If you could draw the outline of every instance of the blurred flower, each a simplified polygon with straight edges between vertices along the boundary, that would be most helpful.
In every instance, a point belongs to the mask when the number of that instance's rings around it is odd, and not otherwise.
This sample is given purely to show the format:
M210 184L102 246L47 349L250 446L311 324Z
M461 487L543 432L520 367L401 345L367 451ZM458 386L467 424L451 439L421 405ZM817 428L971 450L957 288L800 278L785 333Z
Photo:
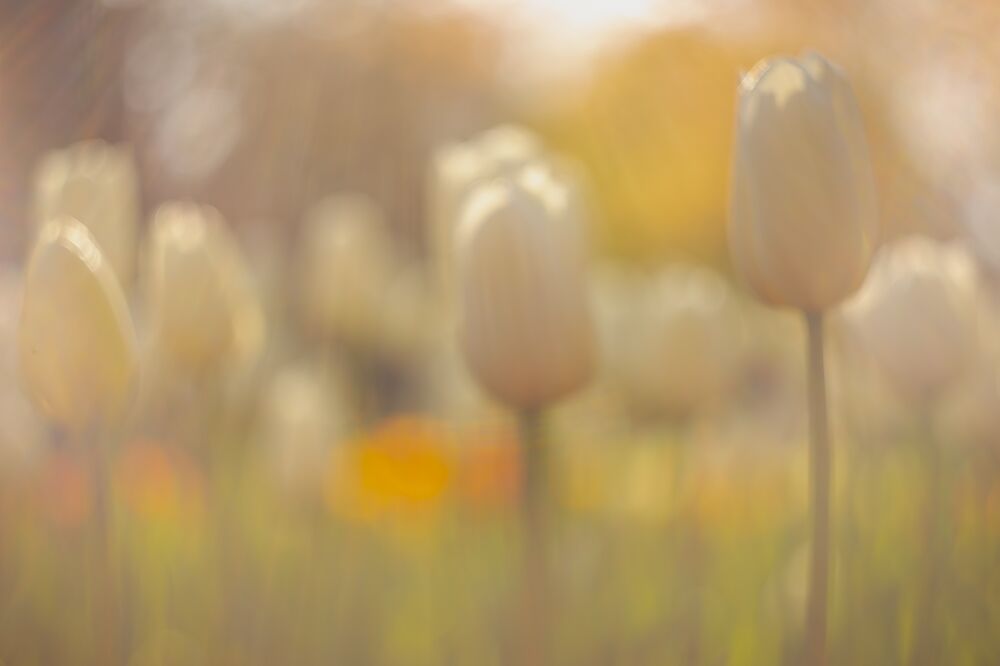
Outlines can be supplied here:
M510 175L545 155L539 139L525 128L510 124L494 127L465 142L451 144L441 147L433 157L429 197L431 238L430 243L440 282L448 297L453 288L454 258L454 238L463 206L476 187L496 178Z
M441 326L442 315L432 299L424 273L415 266L403 266L395 269L382 294L378 329L373 339L381 355L387 359L398 362L423 360L428 350L443 333Z
M604 341L613 372L632 401L643 409L678 417L687 417L718 402L736 379L740 340L739 321L728 287L720 277L708 270L692 267L674 266L664 270L648 285L633 284L641 293L625 298L634 305L618 329L618 337Z
M674 472L677 465L677 454L676 447L665 446L663 442L653 442L645 441L627 447L624 454L621 487L615 495L615 504L622 516L640 524L651 525L661 525L676 508L676 489L677 481Z
M984 279L977 282L975 296L976 344L970 352L970 363L967 369L950 389L939 411L939 424L948 436L963 443L994 449L1000 440L1000 308L994 294L989 293L986 275L977 271L976 276Z
M484 186L468 201L456 241L460 282L459 341L466 360L474 376L487 391L510 406L526 408L544 405L575 391L590 379L594 361L594 339L585 282L585 253L579 219L569 207L570 197L555 184L539 181L529 169L513 177Z
M897 390L907 398L932 399L954 383L967 369L977 346L975 300L975 267L968 253L961 246L944 244L922 237L910 237L885 247L878 255L872 272L864 287L844 308L845 322Z
M137 372L137 348L133 326L120 285L88 229L71 217L49 221L42 229L27 268L19 333L20 368L29 396L40 410L58 424L79 432L95 427L108 426L122 418L131 400Z
M995 177L977 182L965 198L964 224L966 232L970 240L970 248L983 262L993 276L1000 274L1000 226L997 222L1000 214L1000 181Z
M155 212L146 257L147 316L153 347L188 371L201 371L229 363L239 366L251 365L258 357L264 344L265 322L252 277L238 244L215 209L188 203L169 203L162 206Z
M38 505L42 508L43 514L54 526L65 529L75 529L86 525L92 508L93 494L92 482L78 456L78 452L70 451L54 452L47 457L41 470L38 489Z
M316 368L303 365L292 365L280 369L267 387L260 417L259 430L268 464L268 471L272 472L282 489L293 495L316 495L321 488L326 465L332 447L345 437L350 427L349 401L343 394L343 390L328 374L321 374Z
M179 447L167 447L155 442L141 441L129 443L125 446L116 467L117 484L128 507L143 519L153 522L187 522L200 519L204 508L203 483L200 471L191 458Z
M100 141L86 141L46 154L38 168L35 184L35 212L37 223L42 225L54 218L66 216L76 218L89 229L122 285L127 287L133 276L135 261L136 231L139 216L138 181L131 148L126 146L113 146Z
M453 440L439 423L417 417L396 417L386 422L354 444L339 448L331 460L326 487L326 499L331 510L346 517L363 521L398 520L409 523L418 518L431 518L436 514L452 485L455 474Z
M44 436L42 424L16 381L1 381L0 386L0 480L18 476L40 461ZM13 267L0 264L0 377L11 378L17 376L17 331L23 285L21 273Z
M559 476L554 479L555 494L568 510L584 514L591 513L599 513L609 506L615 506L616 494L620 489L615 484L617 465L621 458L614 447L609 447L606 442L575 446L568 455L562 447L554 449L564 454L558 457Z
M695 519L706 532L722 537L773 532L798 513L804 514L806 509L807 488L795 474L797 461L784 447L773 447L772 455L760 448L754 450L741 447L716 445L697 448L687 456L682 470L680 494L681 510Z
M862 284L876 243L878 224L873 177L860 113L850 85L842 72L817 54L810 54L798 59L777 58L760 62L741 84L733 167L730 230L730 249L736 268L760 298L770 304L818 312L839 303Z
M305 219L300 241L301 309L307 323L325 335L331 336L352 345L364 348L377 336L381 322L380 318L396 259L381 211L374 202L362 195L337 195L326 198L311 209Z
M943 432L952 440L983 447L995 447L1000 440L1000 360L994 352L980 355L952 389L941 407L939 422Z
M521 462L516 434L510 427L487 426L476 433L470 433L462 438L460 473L458 479L458 490L462 499L474 508L509 508L518 502L521 474Z

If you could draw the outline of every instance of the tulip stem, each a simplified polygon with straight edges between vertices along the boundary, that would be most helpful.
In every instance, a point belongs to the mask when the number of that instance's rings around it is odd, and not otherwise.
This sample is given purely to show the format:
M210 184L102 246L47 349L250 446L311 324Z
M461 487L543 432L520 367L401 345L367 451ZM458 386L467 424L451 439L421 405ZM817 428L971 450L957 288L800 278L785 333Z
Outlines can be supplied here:
M525 666L541 666L547 662L545 644L548 633L549 594L546 561L546 528L547 498L546 493L547 455L540 411L528 409L521 412L519 420L521 451L521 507L523 535L521 609L520 625L521 659L517 662Z
M924 574L916 611L915 638L910 662L915 666L939 663L938 625L937 621L940 617L935 609L942 604L942 570L946 555L947 534L945 533L944 504L946 498L944 481L943 456L935 436L931 408L926 406L920 436L922 443L922 455L926 478L926 491L924 513Z
M812 666L824 666L828 663L827 646L827 624L830 552L830 511L831 459L824 352L824 322L822 312L805 312L808 335L808 396L810 447L811 538L806 625L805 664Z
M121 635L121 612L118 583L115 572L113 520L113 504L108 443L101 441L99 437L89 437L88 450L90 459L94 497L94 548L92 557L94 569L93 573L95 638L98 642L99 659L101 663L112 664L120 663Z

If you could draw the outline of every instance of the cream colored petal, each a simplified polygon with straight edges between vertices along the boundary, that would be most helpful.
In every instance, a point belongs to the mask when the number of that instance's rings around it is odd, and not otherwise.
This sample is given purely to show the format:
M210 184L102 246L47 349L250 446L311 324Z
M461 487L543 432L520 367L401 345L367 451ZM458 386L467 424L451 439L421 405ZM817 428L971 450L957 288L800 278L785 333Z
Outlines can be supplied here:
M65 427L80 432L93 428L111 427L122 419L131 401L137 368L137 354L134 330L120 286L90 232L77 221L66 218L51 221L42 228L27 269L19 335L21 373L30 397L49 418Z

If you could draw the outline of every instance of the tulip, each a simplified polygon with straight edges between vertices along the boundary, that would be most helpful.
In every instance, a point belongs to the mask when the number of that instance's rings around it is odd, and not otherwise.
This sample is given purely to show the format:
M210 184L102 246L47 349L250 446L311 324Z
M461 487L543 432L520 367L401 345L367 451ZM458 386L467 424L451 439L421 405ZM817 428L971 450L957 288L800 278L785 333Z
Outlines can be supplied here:
M617 357L615 369L624 389L639 406L679 418L686 418L718 402L734 382L737 359L739 324L728 288L721 278L708 270L677 266L664 270L645 293L639 296L632 312L626 314L626 326L621 329L622 338L610 341L609 353Z
M454 235L463 206L477 187L494 179L514 174L527 165L544 157L545 153L538 139L528 130L520 126L507 124L492 128L466 142L446 145L437 151L432 162L429 197L432 236L430 243L441 286L448 297L453 286L454 261L453 257Z
M135 258L136 232L139 213L138 179L131 148L108 145L101 141L86 141L48 154L40 164L35 182L35 213L39 226L56 217L68 216L77 219L89 229L106 259L113 269L121 284L127 286L133 277Z
M569 193L553 180L527 170L484 186L471 197L464 209L456 239L457 274L461 281L458 299L458 342L471 373L484 389L505 404L520 411L524 480L521 499L525 531L522 609L523 664L545 663L545 622L548 600L545 566L545 457L538 411L586 384L593 370L595 344L585 285L585 259L577 209L571 206Z
M593 371L594 342L585 286L585 274L582 242L575 221L569 218L556 193L547 199L523 174L518 178L485 186L471 199L463 215L456 248L461 283L459 326L460 345L472 373L487 391L506 404L521 409L538 409L567 395L585 384Z
M225 364L244 365L252 363L260 353L265 333L263 313L242 253L220 214L215 209L187 203L169 203L160 207L154 216L147 254L148 322L155 348L186 370L194 373L214 370Z
M20 368L29 396L40 410L53 421L81 435L96 429L109 428L120 422L131 402L137 371L137 348L134 330L121 287L91 233L80 223L70 218L57 218L42 227L27 267L19 333Z
M1000 175L995 174L977 183L967 194L963 222L964 230L971 243L971 248L995 281L1000 272L1000 226L996 222L997 209L1000 204Z
M359 195L337 195L325 199L307 214L300 242L301 290L301 305L304 317L313 328L354 348L369 349L380 330L384 296L392 281L395 258L382 213L373 201Z
M970 367L976 347L976 269L972 258L963 247L953 244L944 244L922 237L914 236L884 247L877 257L870 276L864 287L844 308L845 323L886 377L902 396L923 403L938 399L944 391L955 385Z
M54 422L73 432L76 437L89 444L96 500L95 547L99 550L92 559L96 570L90 573L97 590L99 609L94 615L96 635L101 638L101 663L119 663L121 610L113 557L108 449L100 440L116 432L131 405L137 367L137 345L133 326L119 282L87 227L72 218L54 218L42 227L27 267L19 333L20 368L29 396L40 410Z
M960 387L962 379L973 379L973 362L986 364L987 358L977 359L974 352L978 351L977 274L973 258L962 245L937 242L923 237L914 236L884 247L877 257L871 274L863 289L845 308L845 318L877 365L901 395L916 404L923 427L921 446L927 478L923 552L926 568L921 577L923 584L917 601L913 654L913 663L940 663L937 654L940 622L935 618L941 572L947 556L947 521L944 515L946 491L941 448L935 437L935 415L945 393Z
M797 58L775 58L758 63L740 84L732 176L729 232L730 248L735 268L761 300L775 306L792 307L805 312L809 342L808 351L812 506L812 554L805 645L805 662L819 666L827 664L826 628L829 551L830 459L823 335L823 313L855 292L864 280L876 243L878 225L873 178L859 108L844 72L817 54Z
M731 254L737 271L765 303L819 313L842 301L862 285L876 244L878 225L872 170L869 161L860 114L850 86L840 69L814 53L799 59L777 58L760 62L740 84L729 233Z
M281 487L291 494L319 494L332 446L347 434L350 424L346 416L346 402L337 384L310 367L293 365L281 369L270 383L265 393L260 429L272 471Z

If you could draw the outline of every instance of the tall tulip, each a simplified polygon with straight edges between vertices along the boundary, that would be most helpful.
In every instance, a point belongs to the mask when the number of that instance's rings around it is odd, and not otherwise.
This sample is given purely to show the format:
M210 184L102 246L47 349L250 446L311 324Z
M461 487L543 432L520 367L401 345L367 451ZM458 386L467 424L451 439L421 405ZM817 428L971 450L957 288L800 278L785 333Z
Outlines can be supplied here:
M877 244L878 226L873 177L859 109L843 72L820 56L811 54L798 59L777 58L759 63L740 83L729 233L731 255L738 272L760 299L774 306L791 307L808 312L822 312L838 304L861 286Z
M35 213L39 226L56 217L69 216L77 219L89 229L122 285L127 286L133 277L135 260L136 232L139 214L138 180L131 148L124 146L113 146L97 140L83 142L49 153L40 163L35 182Z
M54 422L73 432L76 437L90 444L96 500L97 555L92 559L96 568L92 575L101 609L94 616L102 652L99 661L117 664L121 659L120 609L112 546L110 486L108 470L108 442L102 441L117 432L131 403L137 368L137 348L134 331L121 287L91 233L79 222L70 218L56 218L43 225L27 267L19 333L20 368L30 399Z
M737 271L762 300L772 305L797 308L806 314L808 342L812 509L812 553L805 647L807 663L822 666L827 663L826 628L829 567L829 518L830 458L823 343L823 313L844 300L862 285L876 244L878 227L873 178L859 108L844 72L817 54L809 54L797 59L783 57L766 60L756 65L740 84L731 188L730 251Z
M578 211L569 205L571 200L558 184L529 170L484 186L467 202L456 238L457 273L459 278L458 331L460 348L474 377L490 394L521 413L524 480L522 503L525 531L523 641L524 651L520 664L544 663L545 652L547 601L545 565L545 482L544 453L538 414L540 410L581 387L590 378L594 363L594 338L585 285L584 254Z

